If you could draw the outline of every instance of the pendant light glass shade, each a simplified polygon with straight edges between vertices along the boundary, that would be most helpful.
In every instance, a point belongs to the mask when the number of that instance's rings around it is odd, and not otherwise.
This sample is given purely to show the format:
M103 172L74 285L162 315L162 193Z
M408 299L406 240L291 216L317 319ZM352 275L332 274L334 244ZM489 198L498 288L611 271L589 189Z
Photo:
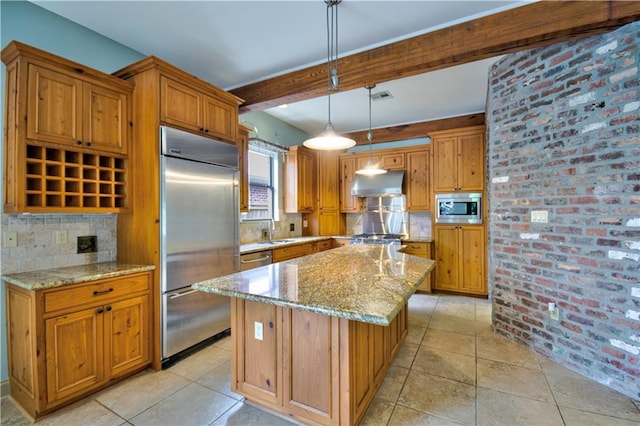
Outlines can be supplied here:
M338 38L337 13L338 5L342 0L325 0L327 7L327 58L328 120L324 130L316 137L307 140L303 142L304 146L311 149L322 150L342 150L350 148L356 144L354 140L340 135L336 133L331 122L331 90L337 90L339 81L337 69L338 67Z
M370 157L367 163L364 168L358 170L354 173L361 175L372 176L376 175L385 174L387 170L379 168L377 164L374 164L372 154L372 140L373 138L371 120L371 91L376 85L365 86L367 87L369 94L369 130L367 134L367 138L369 142L369 151Z

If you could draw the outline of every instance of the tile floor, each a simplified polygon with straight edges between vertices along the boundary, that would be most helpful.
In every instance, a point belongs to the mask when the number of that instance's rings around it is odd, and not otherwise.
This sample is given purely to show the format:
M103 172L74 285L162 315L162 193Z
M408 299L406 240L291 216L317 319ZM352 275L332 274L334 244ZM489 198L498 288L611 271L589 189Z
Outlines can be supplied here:
M491 306L487 300L450 296L415 295L410 302L409 335L361 423L365 425L613 425L640 425L640 403L557 365L493 333L490 326ZM230 391L230 339L226 338L163 371L146 371L39 420L38 425L285 425L291 423L245 404L240 396ZM2 398L1 425L25 425L30 423L7 398Z

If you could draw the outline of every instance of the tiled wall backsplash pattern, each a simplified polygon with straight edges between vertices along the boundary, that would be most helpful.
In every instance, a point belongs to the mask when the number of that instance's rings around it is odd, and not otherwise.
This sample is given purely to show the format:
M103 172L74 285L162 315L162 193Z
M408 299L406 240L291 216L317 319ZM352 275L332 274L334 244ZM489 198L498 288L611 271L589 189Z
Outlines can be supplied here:
M52 268L111 261L116 260L117 252L117 215L113 214L72 215L66 214L55 215L47 214L39 215L3 214L1 221L2 232L17 232L17 247L2 247L1 256L1 273L5 274ZM92 235L97 236L97 253L77 254L77 237ZM67 243L58 244L56 238L57 231L67 231Z
M273 234L273 239L280 239L298 237L302 235L302 223L301 214L288 214L281 212L279 218L275 223L276 230ZM266 229L269 225L267 221L246 221L241 223L240 228L240 244L251 244L262 240L262 229ZM290 231L290 224L294 223L294 231Z
M432 238L432 220L431 213L409 213L409 238ZM363 226L362 221L363 217L362 213L346 214L346 235L354 235L363 233Z

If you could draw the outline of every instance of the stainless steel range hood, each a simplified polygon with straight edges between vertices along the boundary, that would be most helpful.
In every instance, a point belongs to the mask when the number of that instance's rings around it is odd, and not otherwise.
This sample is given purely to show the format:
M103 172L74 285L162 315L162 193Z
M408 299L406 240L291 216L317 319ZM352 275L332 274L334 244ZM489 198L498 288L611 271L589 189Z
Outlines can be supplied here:
M351 191L352 195L361 197L380 196L393 196L402 195L402 186L404 173L401 169L396 171L389 171L384 174L371 176L359 175L356 174Z

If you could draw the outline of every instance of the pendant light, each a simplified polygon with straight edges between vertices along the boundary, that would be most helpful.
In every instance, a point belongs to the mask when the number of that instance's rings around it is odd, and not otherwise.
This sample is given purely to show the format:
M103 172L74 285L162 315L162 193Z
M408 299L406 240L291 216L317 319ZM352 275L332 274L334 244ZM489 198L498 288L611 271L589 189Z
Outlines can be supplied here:
M338 89L339 80L338 75L338 14L337 16L338 4L343 0L325 0L327 7L327 58L328 120L324 130L316 137L304 141L303 145L311 149L324 150L341 150L349 148L357 144L354 140L340 135L335 132L331 119L331 91Z
M367 138L369 142L369 159L367 163L363 169L360 169L355 172L357 174L369 176L385 174L387 171L378 167L378 165L373 163L372 150L372 141L373 137L372 133L371 114L371 104L372 102L371 91L376 85L370 85L365 87L369 93L369 130L367 134Z

